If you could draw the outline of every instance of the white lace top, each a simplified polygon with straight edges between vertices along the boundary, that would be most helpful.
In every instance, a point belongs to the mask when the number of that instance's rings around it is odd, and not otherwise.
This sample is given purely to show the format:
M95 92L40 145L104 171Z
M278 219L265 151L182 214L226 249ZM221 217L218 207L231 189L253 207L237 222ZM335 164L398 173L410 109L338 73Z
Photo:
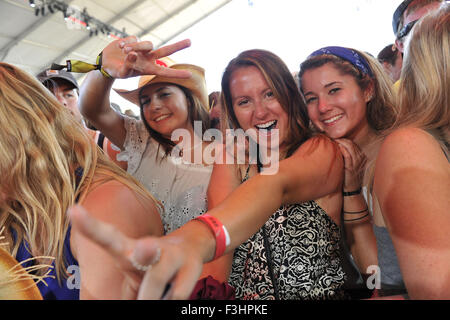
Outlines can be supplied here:
M164 210L160 213L166 235L192 219L205 212L207 208L206 193L212 171L212 165L207 166L183 162L180 158L168 156L162 160L164 151L155 140L151 138L142 121L129 117L125 117L126 138L124 144L123 151L116 156L119 161L128 161L128 167L127 171L139 181L164 205Z

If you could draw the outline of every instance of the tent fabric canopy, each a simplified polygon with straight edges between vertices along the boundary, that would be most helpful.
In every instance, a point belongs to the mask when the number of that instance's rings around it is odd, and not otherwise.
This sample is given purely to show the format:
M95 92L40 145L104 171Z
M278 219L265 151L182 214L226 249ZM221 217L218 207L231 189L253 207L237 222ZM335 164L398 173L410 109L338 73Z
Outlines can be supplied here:
M97 56L106 45L122 35L107 34L102 26L109 26L114 30L137 36L141 40L147 40L152 42L155 48L162 46L181 33L231 1L231 0L81 0L66 0L62 1L42 0L31 1L25 0L0 0L0 60L21 67L32 74L36 74L53 63L64 64L66 59L76 59L94 63ZM63 11L52 9L56 2L64 4L69 8L68 12L73 14L65 20ZM86 16L91 17L90 23L86 24ZM33 8L30 3L36 4Z

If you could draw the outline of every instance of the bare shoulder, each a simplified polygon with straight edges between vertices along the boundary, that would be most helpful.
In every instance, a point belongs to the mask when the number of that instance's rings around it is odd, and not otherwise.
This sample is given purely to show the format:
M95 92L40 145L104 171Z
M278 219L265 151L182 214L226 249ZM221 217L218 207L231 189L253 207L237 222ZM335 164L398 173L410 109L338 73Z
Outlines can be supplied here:
M448 167L448 162L440 145L432 135L421 129L408 127L396 130L386 137L381 146L377 159L377 167L389 170L390 168L394 169L397 167L405 167L413 165L424 167L443 168Z
M134 237L144 235L158 235L162 234L162 226L156 202L143 197L137 192L131 189L126 185L118 180L113 179L92 188L88 192L82 203L82 204L94 217L117 226L126 234Z
M294 161L301 160L306 160L314 162L318 166L322 165L328 168L333 167L338 170L335 172L340 172L343 168L343 160L337 143L328 137L324 135L320 134L309 139L302 144L294 153L291 157Z

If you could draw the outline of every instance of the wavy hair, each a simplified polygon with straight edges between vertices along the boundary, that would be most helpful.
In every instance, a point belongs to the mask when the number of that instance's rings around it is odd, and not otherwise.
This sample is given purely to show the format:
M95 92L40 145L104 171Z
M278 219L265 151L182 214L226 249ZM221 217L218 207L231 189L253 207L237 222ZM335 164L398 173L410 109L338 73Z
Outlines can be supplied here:
M123 183L145 199L155 200L139 183L107 158L88 136L84 128L74 120L70 112L57 101L50 91L32 76L16 67L6 63L0 63L0 138L0 150L2 157L0 164L0 174L2 178L0 193L3 198L0 203L0 228L4 226L8 252L15 256L22 241L27 241L32 256L50 256L55 258L55 264L58 280L65 275L65 264L63 252L64 241L69 225L69 220L65 212L77 199L81 201L86 195L94 176L99 177L99 184L114 179ZM75 172L80 167L84 169L78 184Z
M439 9L431 12L422 18L412 30L411 39L407 45L403 63L398 94L399 116L393 127L387 133L399 127L412 126L421 128L433 134L442 146L448 156L450 141L450 69L450 4L444 2Z

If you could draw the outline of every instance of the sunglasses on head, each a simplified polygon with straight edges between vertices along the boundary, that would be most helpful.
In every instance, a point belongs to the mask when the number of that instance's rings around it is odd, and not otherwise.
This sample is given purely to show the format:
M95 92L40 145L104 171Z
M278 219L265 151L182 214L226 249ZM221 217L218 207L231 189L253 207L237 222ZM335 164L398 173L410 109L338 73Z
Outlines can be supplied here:
M410 32L413 27L417 22L419 20L414 20L416 21L412 21L405 25L397 34L397 39L401 39L405 37Z

